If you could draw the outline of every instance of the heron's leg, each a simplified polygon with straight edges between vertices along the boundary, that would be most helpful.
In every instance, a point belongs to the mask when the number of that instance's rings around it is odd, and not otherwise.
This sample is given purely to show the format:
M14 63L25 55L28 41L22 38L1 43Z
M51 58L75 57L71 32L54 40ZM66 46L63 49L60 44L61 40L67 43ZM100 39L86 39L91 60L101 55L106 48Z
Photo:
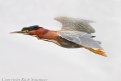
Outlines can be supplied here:
M103 56L107 57L107 56L104 51L100 49L96 49L85 47L83 48L87 49L92 52Z

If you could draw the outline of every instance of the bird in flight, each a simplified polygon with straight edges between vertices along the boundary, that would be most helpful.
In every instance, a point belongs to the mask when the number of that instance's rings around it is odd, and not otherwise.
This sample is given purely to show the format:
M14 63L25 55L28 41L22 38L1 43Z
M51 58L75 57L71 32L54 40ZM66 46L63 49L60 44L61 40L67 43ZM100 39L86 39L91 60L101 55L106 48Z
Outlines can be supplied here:
M93 29L90 24L92 21L89 20L74 18L61 16L59 17L54 18L55 20L60 22L61 24L62 22L62 27L61 29L57 31L49 30L45 28L41 27L37 25L26 27L25 27L20 31L16 31L11 33L17 33L27 35L33 36L38 38L39 39L46 41L52 42L62 47L67 48L84 48L96 54L98 54L106 57L107 56L100 45L101 45L101 42L94 39L96 37L90 34L93 33L95 33L94 27Z

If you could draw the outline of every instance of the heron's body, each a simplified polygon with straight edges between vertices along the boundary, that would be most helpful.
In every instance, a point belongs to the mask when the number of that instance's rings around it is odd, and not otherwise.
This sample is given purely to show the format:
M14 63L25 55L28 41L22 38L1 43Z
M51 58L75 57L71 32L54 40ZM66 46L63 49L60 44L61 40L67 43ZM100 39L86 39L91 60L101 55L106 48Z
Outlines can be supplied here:
M92 22L87 20L82 20L74 18L66 17L56 17L58 18L54 18L58 21L62 23L62 29L58 31L54 31L46 29L42 27L36 26L38 25L23 28L22 31L16 32L13 33L22 33L28 35L34 36L38 38L39 39L47 41L52 42L62 47L67 48L84 48L89 50L97 54L101 55L106 56L106 55L103 51L100 45L99 41L97 41L93 39L96 36L93 36L90 34L95 32L95 31L88 23Z
M82 47L82 46L67 40L63 38L56 33L59 31L54 31L43 28L42 28L38 30L35 30L29 33L29 35L32 35L38 38L39 39L47 41L52 42L60 46L67 48L77 48Z

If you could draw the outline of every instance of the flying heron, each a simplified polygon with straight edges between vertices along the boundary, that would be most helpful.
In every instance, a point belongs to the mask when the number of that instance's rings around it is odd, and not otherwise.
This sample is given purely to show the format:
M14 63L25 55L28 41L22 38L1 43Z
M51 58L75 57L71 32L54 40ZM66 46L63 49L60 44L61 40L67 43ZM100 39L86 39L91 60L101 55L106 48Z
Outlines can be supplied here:
M96 54L102 55L103 56L107 56L100 45L102 43L94 39L95 36L91 35L91 33L95 33L94 27L93 29L90 24L93 21L81 19L68 17L60 16L61 17L56 17L55 20L60 22L61 24L62 22L62 26L61 30L55 31L46 29L46 28L41 27L37 25L26 27L25 27L20 31L16 31L11 33L17 33L27 35L33 36L38 38L39 39L46 41L52 42L62 47L67 48L84 48L91 51L92 52Z

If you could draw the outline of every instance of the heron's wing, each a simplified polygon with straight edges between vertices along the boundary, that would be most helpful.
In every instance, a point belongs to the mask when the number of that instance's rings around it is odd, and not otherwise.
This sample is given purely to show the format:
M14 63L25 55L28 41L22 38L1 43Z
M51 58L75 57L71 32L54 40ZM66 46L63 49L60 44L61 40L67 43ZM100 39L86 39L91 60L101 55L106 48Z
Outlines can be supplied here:
M60 30L69 30L80 31L85 32L91 34L89 33L94 33L95 31L90 25L89 23L93 22L93 21L81 19L68 17L57 17L54 19L62 23L62 29Z
M102 49L102 48L99 43L99 42L91 38L93 37L91 35L84 32L72 31L60 31L59 30L58 35L67 40L75 43L85 47L98 49Z

